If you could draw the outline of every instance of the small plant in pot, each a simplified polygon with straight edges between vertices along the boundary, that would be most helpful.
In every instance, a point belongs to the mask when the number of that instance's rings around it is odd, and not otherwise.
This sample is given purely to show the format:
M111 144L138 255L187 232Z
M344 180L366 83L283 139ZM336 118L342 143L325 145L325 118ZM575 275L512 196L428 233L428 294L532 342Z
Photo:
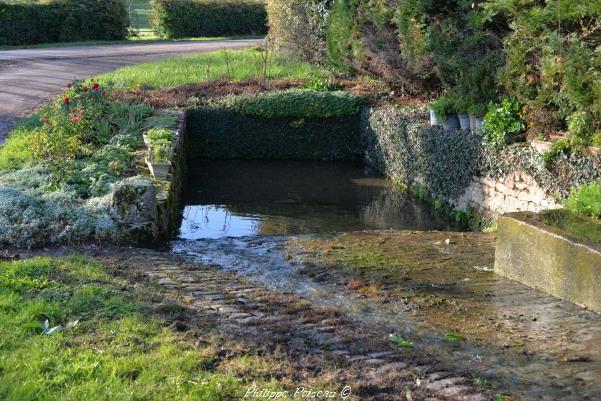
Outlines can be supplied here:
M431 108L439 119L441 120L444 132L449 132L453 130L459 129L459 121L457 117L455 107L453 102L447 97L441 97L436 101L431 104Z
M153 145L152 150L150 154L150 160L147 159L147 163L151 172L156 179L162 180L166 180L168 176L171 164L170 160L172 152L172 148L171 143L162 143Z
M483 124L483 120L482 116L486 113L486 108L485 104L477 103L471 103L468 109L469 115L469 128L474 132L481 132Z
M457 116L459 121L460 129L466 131L470 129L470 124L469 115L467 114L470 104L468 97L464 95L454 95L452 101L455 107L459 114Z
M167 129L152 129L147 132L147 139L149 143L149 156L146 160L148 166L151 172L156 179L165 180L168 176L171 164L170 160L173 152L173 144L172 144L174 136L173 132Z
M430 125L433 126L441 126L442 124L441 120L437 114L432 107L429 107L430 121Z

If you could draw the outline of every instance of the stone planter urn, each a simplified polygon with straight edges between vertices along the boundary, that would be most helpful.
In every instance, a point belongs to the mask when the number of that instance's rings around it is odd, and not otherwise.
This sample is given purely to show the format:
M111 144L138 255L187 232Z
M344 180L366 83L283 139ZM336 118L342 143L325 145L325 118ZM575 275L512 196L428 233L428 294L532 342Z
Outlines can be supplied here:
M450 115L444 120L442 120L442 123L444 132L450 132L456 130L460 128L459 120L457 116L458 115Z
M430 125L433 126L440 126L442 125L441 120L438 116L433 109L429 109L430 119Z
M465 114L459 114L458 117L460 128L462 130L469 130L470 128L470 122L469 115Z
M161 161L161 162L150 161L147 157L145 160L148 167L151 173L155 179L160 180L166 180L168 177L170 171L171 165L170 161L165 162Z

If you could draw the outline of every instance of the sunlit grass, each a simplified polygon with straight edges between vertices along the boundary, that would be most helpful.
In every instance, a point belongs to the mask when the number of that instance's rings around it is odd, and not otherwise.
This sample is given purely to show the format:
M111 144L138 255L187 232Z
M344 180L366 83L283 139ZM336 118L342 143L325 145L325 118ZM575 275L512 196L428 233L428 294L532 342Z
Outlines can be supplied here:
M0 262L0 399L4 401L43 400L178 400L183 401L209 400L214 401L240 399L249 385L236 376L243 373L252 384L257 378L257 369L249 370L256 360L256 356L242 357L225 365L238 368L216 369L217 348L211 344L199 345L187 340L184 335L166 327L160 316L151 313L154 296L141 290L126 289L100 263L81 256L65 258L39 258L13 262ZM50 334L46 334L45 320L48 328L63 327ZM264 385L282 388L276 383L267 379ZM203 332L209 340L211 327L206 327Z
M129 88L146 88L169 87L199 83L217 79L227 79L235 81L258 77L263 77L263 63L260 49L245 49L243 50L226 50L176 57L139 65L125 67L98 77L102 81L111 81ZM324 78L330 75L328 71L305 62L277 57L270 54L268 60L267 79L311 79Z

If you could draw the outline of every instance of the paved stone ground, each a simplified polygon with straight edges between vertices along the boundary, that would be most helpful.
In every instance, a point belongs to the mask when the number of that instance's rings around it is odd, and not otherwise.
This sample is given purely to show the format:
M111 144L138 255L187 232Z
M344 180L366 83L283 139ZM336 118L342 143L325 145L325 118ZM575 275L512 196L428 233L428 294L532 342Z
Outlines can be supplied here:
M214 321L223 335L259 348L284 351L296 364L299 371L332 369L340 386L350 385L356 398L362 400L484 401L492 398L492 392L475 386L467 373L454 371L429 357L409 348L396 348L386 338L386 333L350 320L333 308L314 305L291 294L274 293L214 267L189 264L170 254L147 250L131 249L123 252L120 256L113 251L100 251L100 258L112 264L129 279L155 286L156 290L166 297L183 303L201 320Z
M88 77L124 66L185 54L213 51L225 48L240 48L258 44L259 40L224 40L196 42L85 46L79 46L56 48L12 50L0 51L0 144L18 119L32 113L51 98L60 92L69 81Z

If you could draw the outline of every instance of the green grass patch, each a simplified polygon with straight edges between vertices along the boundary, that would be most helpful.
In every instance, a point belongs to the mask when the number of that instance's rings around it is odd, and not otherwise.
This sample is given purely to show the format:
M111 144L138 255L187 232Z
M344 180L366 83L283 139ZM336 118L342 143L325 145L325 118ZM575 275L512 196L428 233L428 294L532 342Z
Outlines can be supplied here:
M65 258L38 258L12 262L0 262L0 399L6 401L39 400L107 400L225 400L240 399L247 385L228 369L217 369L217 353L211 345L199 345L185 339L185 335L166 328L164 319L147 311L158 310L152 304L159 301L157 297L141 290L126 289L101 263L82 256L72 256ZM269 380L268 385L278 388L277 384ZM256 379L251 373L250 380Z
M41 126L39 114L36 114L21 121L13 131L11 132L4 145L0 147L0 171L12 170L20 168L27 163L32 161L33 155L31 144L31 139L32 131Z
M264 53L259 49L245 49L243 50L225 50L166 59L149 63L121 68L111 73L103 74L98 77L101 81L112 81L127 88L146 88L171 87L199 83L219 79L226 79L237 81L253 78L282 79L298 79L303 80L328 78L330 74L327 70L317 67L305 62L277 57L269 54L265 73Z
M573 189L565 204L567 209L575 213L590 216L597 218L601 218L601 183L593 183L591 184L584 184L577 188Z

